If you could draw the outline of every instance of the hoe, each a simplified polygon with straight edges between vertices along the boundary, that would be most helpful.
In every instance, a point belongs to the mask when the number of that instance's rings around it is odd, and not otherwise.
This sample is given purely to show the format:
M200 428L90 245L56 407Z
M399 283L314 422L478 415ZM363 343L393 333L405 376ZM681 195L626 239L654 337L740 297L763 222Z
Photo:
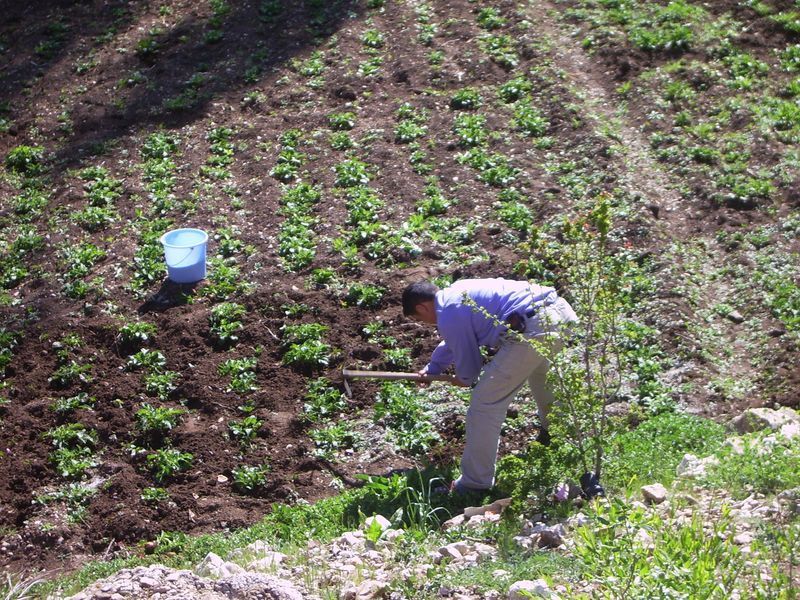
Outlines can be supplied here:
M360 379L399 380L409 380L421 383L425 383L437 381L443 381L452 383L456 383L457 379L452 375L423 375L418 373L412 372L375 371L365 370L343 369L342 373L345 392L348 398L352 398L352 391L349 384L349 380Z

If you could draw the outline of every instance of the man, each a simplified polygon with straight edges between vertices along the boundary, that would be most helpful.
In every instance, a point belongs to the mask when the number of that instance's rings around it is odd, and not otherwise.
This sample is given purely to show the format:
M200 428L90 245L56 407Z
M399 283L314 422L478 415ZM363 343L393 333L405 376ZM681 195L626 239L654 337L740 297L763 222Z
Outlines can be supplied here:
M466 422L466 442L461 463L461 474L452 487L459 493L492 488L494 482L495 466L501 428L508 407L526 380L537 403L542 429L538 439L543 443L549 442L548 415L553 402L553 393L546 380L550 363L544 355L526 340L533 339L546 343L551 352L557 352L562 348L561 329L578 319L570 305L551 288L526 282L496 278L461 280L442 290L430 282L423 281L411 284L404 291L402 297L404 315L412 319L436 326L443 340L433 352L429 362L420 372L435 375L454 365L456 375L463 385L473 387ZM484 367L480 347L497 348L493 357Z

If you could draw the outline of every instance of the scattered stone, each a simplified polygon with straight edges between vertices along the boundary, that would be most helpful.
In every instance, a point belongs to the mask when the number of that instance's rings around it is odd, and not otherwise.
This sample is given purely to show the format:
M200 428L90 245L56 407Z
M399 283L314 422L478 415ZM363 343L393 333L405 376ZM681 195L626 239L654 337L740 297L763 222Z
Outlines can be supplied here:
M306 596L291 582L263 574L245 572L225 578L217 582L213 589L228 598L247 600L305 600Z
M507 498L503 499L500 499L490 504L479 507L466 507L463 514L466 520L477 515L484 515L488 513L497 514L501 514L504 509L511 504L511 498Z
M743 323L745 319L743 315L737 310L733 310L727 314L727 318L731 321L737 324Z
M749 545L753 541L753 537L751 533L747 532L742 533L738 534L733 538L733 543L737 545L744 546Z
M212 552L207 555L195 568L194 571L198 576L212 578L222 578L243 573L244 569L235 563L225 561L219 556Z
M538 546L540 548L547 549L556 548L563 543L563 539L561 535L557 530L551 529L547 529L539 533Z
M222 474L219 474L216 480L218 484L224 484L228 482L229 481L228 477Z
M793 409L786 407L782 407L777 410L766 408L757 408L749 409L731 421L731 426L740 434L748 433L761 430L768 429L774 431L780 431L783 426L789 423L800 423L800 416Z
M646 503L655 504L657 505L663 503L667 497L667 490L663 485L659 483L643 486L641 489L642 495Z
M457 549L456 544L448 544L448 545L441 547L438 551L441 556L445 558L449 558L455 560L461 560L463 557L462 553Z
M510 586L508 594L508 600L526 600L532 597L552 598L552 592L547 582L542 579L538 579L534 581L526 580L517 581Z
M686 454L676 469L677 476L685 478L700 478L705 477L707 466L714 466L719 464L719 459L715 456L709 456L701 459L691 454Z
M367 530L371 528L375 522L380 526L382 532L383 532L391 528L391 524L386 518L381 515L374 515L365 519L362 529Z

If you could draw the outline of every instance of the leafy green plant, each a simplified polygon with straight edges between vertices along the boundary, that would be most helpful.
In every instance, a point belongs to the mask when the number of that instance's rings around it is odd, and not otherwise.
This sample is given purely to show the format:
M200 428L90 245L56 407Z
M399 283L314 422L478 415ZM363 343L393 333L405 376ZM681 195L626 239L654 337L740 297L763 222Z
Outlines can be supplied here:
M238 440L243 445L249 445L253 442L264 423L254 415L249 415L240 420L229 422L229 428L231 436Z
M267 477L272 469L267 463L263 465L253 466L245 465L232 469L233 483L234 487L239 491L243 493L252 494L265 487L267 483Z
M322 423L328 421L344 411L347 407L347 403L343 393L331 385L330 381L325 378L317 378L310 382L305 396L304 409L304 419L311 423Z
M481 48L492 60L505 69L509 70L515 68L519 63L519 57L516 51L513 38L505 34L500 35L490 35L482 36L479 40L479 44Z
M493 7L485 7L478 12L477 21L481 28L489 30L497 29L503 27L506 23L506 19L502 17L497 9Z
M23 176L30 177L38 175L42 173L44 169L43 161L44 155L44 148L39 146L34 146L20 145L15 147L7 154L4 162L5 166L8 170L19 174Z
M127 323L120 327L117 337L117 342L124 347L135 348L149 343L157 333L157 327L151 323L140 321Z
M423 453L429 449L438 436L425 414L425 408L414 388L403 383L397 382L385 382L382 387L375 405L375 419L384 421L389 431L390 439L400 448L416 454Z
M162 372L150 372L145 374L144 378L145 390L148 395L155 396L163 401L167 400L172 392L177 388L176 380L180 377L180 374L174 371L164 371Z
M242 330L244 326L241 320L246 314L246 309L243 305L232 302L224 302L217 305L212 308L209 316L210 334L214 343L224 347L234 344L238 341L238 332Z
M96 402L96 398L90 396L85 391L72 396L59 398L50 406L58 415L64 416L68 415L77 410L81 409L92 410Z
M134 371L143 370L150 373L163 371L166 365L166 358L163 353L157 350L152 350L145 348L130 356L127 361L125 367L127 370Z
M362 42L366 47L375 49L383 47L385 43L385 36L379 30L371 29L364 32L362 36Z
M530 80L523 76L518 76L511 79L499 87L497 91L498 97L505 103L509 103L514 102L528 95L533 90L533 85Z
M308 433L315 445L314 455L329 460L335 459L336 453L347 449L354 448L359 441L359 437L357 433L345 423L339 423L337 424L330 424L324 427L313 429Z
M349 159L336 164L334 168L336 175L336 185L341 187L348 188L365 185L369 182L370 179L367 164L357 159Z
M158 449L153 451L146 456L145 461L147 467L151 472L158 483L162 482L177 475L179 472L187 470L193 464L194 456L190 453L185 453L175 448L168 447Z
M474 110L480 107L482 103L482 99L478 91L473 88L462 88L453 94L450 99L450 107L454 109L463 110Z
M178 423L182 415L186 414L187 410L160 406L156 407L147 403L143 403L135 415L138 429L145 435L162 435L172 430Z
M460 114L455 117L454 121L453 130L461 146L468 147L482 146L488 141L488 132L486 129L486 117L479 114Z
M170 498L169 493L164 488L156 487L147 487L142 490L141 497L142 501L147 504L159 504L168 501Z
M376 308L380 306L386 291L383 287L358 282L351 285L348 290L345 300L346 304L350 306L358 306L364 308Z
M346 131L354 128L356 120L356 115L351 112L342 112L340 113L333 113L328 116L328 122L331 129L338 131Z
M532 137L540 137L545 135L551 125L541 112L528 101L522 99L516 103L514 110L514 126L521 131L525 135Z
M255 371L257 364L257 358L251 357L252 358L230 359L221 364L218 368L220 375L226 375L230 376L230 380L229 391L233 391L241 394L252 392L258 389L255 383L256 375Z

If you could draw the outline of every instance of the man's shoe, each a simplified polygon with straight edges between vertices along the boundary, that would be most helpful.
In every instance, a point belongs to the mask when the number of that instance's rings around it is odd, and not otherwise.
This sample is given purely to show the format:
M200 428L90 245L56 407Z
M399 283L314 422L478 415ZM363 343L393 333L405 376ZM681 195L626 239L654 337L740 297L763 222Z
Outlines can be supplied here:
M538 443L545 447L549 446L551 442L551 439L548 428L541 428L537 437L536 440Z
M584 496L588 499L592 499L600 496L605 497L605 492L599 481L599 477L592 472L585 472L580 479L580 485Z

